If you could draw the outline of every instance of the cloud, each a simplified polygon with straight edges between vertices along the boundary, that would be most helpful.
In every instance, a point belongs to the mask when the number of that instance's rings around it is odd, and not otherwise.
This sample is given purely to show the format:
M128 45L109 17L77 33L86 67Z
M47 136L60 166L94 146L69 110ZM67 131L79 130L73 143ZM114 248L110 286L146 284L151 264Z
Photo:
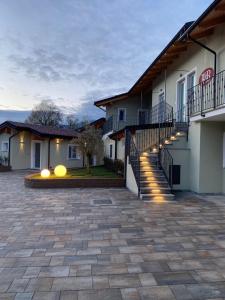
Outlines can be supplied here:
M83 107L89 109L89 103L101 97L105 97L128 90L185 22L196 18L212 0L174 0L169 2L165 0L152 1L144 0L114 0L110 1L94 0L85 0L43 1L29 0L13 1L1 0L0 5L0 53L2 60L0 74L2 81L1 85L8 87L7 98L3 98L0 92L0 100L8 101L15 97L15 104L20 105L24 103L31 106L39 100L35 97L21 96L17 95L41 95L46 94L58 104L73 110Z

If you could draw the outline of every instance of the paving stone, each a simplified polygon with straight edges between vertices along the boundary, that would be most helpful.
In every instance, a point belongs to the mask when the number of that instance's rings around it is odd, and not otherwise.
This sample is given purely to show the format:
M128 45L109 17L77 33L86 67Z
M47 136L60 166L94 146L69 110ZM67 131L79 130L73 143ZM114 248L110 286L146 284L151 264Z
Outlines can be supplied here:
M74 291L62 291L60 294L60 300L78 300L78 292Z
M65 278L55 278L53 281L52 289L53 291L68 290L76 290L91 289L92 287L92 277L69 277Z
M183 285L173 285L175 286L171 286L171 289L176 298L176 300L194 300L194 299L191 294L189 290L188 292L187 286Z
M161 286L159 287L141 288L138 289L140 296L141 300L176 300L174 295L170 288L169 287L165 287Z
M125 300L140 300L140 297L138 292L136 288L128 288L124 289L121 289L122 299Z
M128 267L127 269L126 265L120 264L112 264L110 265L93 265L92 268L92 274L95 275L99 275L116 274L124 274L128 273Z
M223 274L217 271L201 271L197 270L196 272L200 278L201 278L202 282L215 282L220 281L218 282L224 281L225 283L225 276L223 276Z
M136 287L137 287L141 286L140 281L138 275L110 275L109 278L109 283L110 287L115 288Z
M15 298L15 293L0 293L0 300L14 300Z
M34 278L38 277L39 273L40 273L41 267L28 267L26 270L26 271L23 276L23 278Z
M138 275L142 286L145 287L149 286L153 286L157 285L157 283L154 277L151 273L143 273Z
M26 288L26 292L39 291L50 291L52 286L53 280L53 278L35 278L30 280Z
M108 276L93 276L93 288L96 289L102 289L109 288L109 280Z
M70 269L69 276L91 276L91 265L79 265L75 266L70 266Z
M33 293L17 293L15 297L15 300L31 300L33 296Z
M59 300L60 294L57 292L35 292L33 297L32 300Z
M40 273L39 272L39 277L65 277L69 275L69 267L67 266L56 266L54 267L42 267Z
M8 292L23 292L25 289L29 281L29 279L15 279L12 283L8 290Z
M186 272L168 272L166 273L154 273L154 278L155 276L156 282L160 285L169 285L186 284L192 284L196 283L196 281L190 273Z
M115 300L122 300L122 296L120 290L116 289L104 289L106 290L86 291L79 291L78 294L78 300Z
M64 264L67 265L71 265L88 264L96 264L97 262L97 256L95 255L81 255L77 256L77 255L75 256L65 256L64 260Z

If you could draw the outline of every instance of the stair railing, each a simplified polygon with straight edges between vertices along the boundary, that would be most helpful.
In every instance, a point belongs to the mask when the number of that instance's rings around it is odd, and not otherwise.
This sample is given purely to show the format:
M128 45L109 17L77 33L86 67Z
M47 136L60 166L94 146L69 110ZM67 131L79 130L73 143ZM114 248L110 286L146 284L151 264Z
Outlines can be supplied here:
M162 148L161 150L160 148L159 154L160 160L159 158L160 164L160 165L165 175L169 185L172 191L173 185L173 158L168 149L166 148Z
M140 153L137 148L135 144L135 142L131 132L128 129L126 133L127 152L127 156L129 157L129 161L131 165L136 181L138 189L138 197L140 194Z

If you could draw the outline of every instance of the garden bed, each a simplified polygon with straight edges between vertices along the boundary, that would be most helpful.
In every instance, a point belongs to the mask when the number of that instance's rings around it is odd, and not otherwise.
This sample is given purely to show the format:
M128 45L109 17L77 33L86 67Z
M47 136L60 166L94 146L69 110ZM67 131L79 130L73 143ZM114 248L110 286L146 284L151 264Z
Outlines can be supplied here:
M26 176L24 182L26 187L35 188L119 188L125 186L125 182L124 178L119 177L118 175L106 169L102 166L96 167L91 168L91 172L89 175L85 169L79 169L69 170L67 175L63 178L57 177L53 174L48 178L42 178L39 173Z

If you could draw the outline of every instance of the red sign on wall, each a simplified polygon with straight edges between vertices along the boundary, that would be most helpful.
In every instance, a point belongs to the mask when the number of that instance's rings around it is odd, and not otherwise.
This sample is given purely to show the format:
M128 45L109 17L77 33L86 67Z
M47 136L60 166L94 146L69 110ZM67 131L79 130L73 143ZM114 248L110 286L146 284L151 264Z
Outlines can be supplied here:
M214 75L214 69L212 68L208 68L204 70L201 74L199 78L199 83L205 85L209 83L212 79Z

